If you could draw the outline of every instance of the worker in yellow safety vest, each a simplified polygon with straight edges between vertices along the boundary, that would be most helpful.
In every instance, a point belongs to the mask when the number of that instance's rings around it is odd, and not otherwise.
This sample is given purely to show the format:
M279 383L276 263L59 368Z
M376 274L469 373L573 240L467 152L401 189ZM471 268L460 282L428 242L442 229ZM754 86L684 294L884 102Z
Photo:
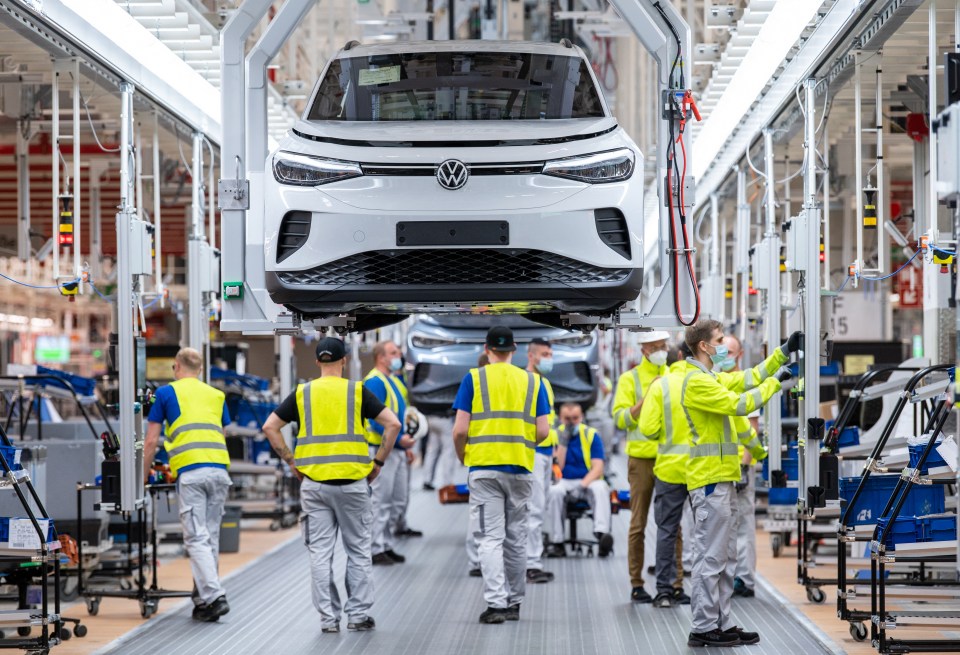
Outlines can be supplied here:
M643 587L644 555L644 543L649 510L654 488L653 470L657 453L657 440L643 435L639 428L639 418L645 395L656 380L667 373L668 340L669 336L664 330L641 333L639 339L642 357L638 365L623 373L618 379L612 410L612 414L616 427L627 432L626 451L628 458L628 474L631 516L628 537L628 562L631 585L631 599L636 602L648 603L654 599Z
M716 373L712 370L724 362L728 353L723 340L722 323L704 318L685 331L685 341L693 356L686 361L694 368L682 388L682 401L686 421L691 433L690 454L687 466L687 486L693 510L695 563L692 574L692 629L687 641L689 646L729 646L759 643L759 634L741 629L733 621L730 613L736 552L736 494L734 486L741 478L738 442L759 458L765 456L765 450L746 421L733 422L730 417L745 417L769 401L781 388L781 381L790 378L789 370L781 367L800 348L801 336L798 331L759 366L745 372Z
M564 403L560 409L559 445L557 451L557 458L562 467L562 476L550 488L548 499L548 535L551 543L563 548L564 538L563 516L567 502L586 500L592 509L594 534L597 539L599 557L604 558L612 552L614 542L611 532L611 506L610 489L604 478L604 448L602 440L596 429L584 424L582 407L576 403Z
M558 443L556 424L555 396L548 377L553 370L553 354L550 342L540 337L531 340L527 348L527 371L538 376L546 394L550 410L548 419L550 427L548 437L536 447L534 456L533 487L527 521L528 528L526 570L527 583L548 583L554 579L554 573L544 570L542 559L543 551L543 531L547 497L551 485L555 450ZM548 557L555 556L556 552L547 552Z
M511 365L512 354L516 349L512 331L504 326L494 326L487 332L485 349L490 365L470 370L462 381L453 406L456 412L453 434L457 457L469 468L470 526L477 540L486 607L479 619L482 624L500 624L508 620L519 620L520 606L525 595L526 567L527 513L533 486L534 450L548 436L550 407L540 376Z
M202 356L193 348L183 348L175 356L173 367L175 381L158 389L148 416L148 425L144 448L144 478L148 477L156 454L163 425L167 426L164 447L168 455L171 472L177 481L179 513L185 548L189 557L195 585L193 619L212 623L230 611L218 574L219 532L225 503L231 480L227 472L230 462L223 430L230 420L223 392L199 380L203 367Z
M277 455L295 470L302 481L300 495L304 515L301 525L310 560L313 604L320 615L322 633L340 633L341 602L331 574L338 531L346 554L346 586L348 598L341 608L348 616L348 631L369 631L376 627L369 611L373 604L371 545L372 504L369 483L374 481L390 455L401 428L398 417L359 382L343 378L345 347L340 339L326 336L317 343L316 354L321 376L296 388L266 420L263 431ZM383 427L381 444L371 457L364 424L368 418ZM285 424L298 423L295 449L291 452L281 432Z

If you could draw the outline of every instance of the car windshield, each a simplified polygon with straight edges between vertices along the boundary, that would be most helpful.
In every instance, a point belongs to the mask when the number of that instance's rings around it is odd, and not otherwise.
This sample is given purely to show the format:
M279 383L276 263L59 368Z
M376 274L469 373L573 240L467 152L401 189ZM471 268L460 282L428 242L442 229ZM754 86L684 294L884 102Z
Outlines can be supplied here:
M340 58L332 61L321 82L306 119L320 121L542 120L604 117L604 110L585 61L581 57L545 54L484 52L424 52Z

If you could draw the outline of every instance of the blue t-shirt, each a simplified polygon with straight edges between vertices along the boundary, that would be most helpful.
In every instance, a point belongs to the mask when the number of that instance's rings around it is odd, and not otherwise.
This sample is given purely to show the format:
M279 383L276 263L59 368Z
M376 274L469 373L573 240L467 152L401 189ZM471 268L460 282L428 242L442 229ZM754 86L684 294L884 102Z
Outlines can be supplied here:
M181 411L174 388L170 385L165 385L156 390L153 404L147 418L149 422L170 425L180 417ZM179 469L178 474L197 468L212 467L227 469L223 464L201 463L186 466ZM225 401L222 412L222 426L227 425L232 421Z
M387 406L387 390L381 378L377 377L373 377L363 382L364 387L374 394L381 403ZM404 398L395 382L391 378L391 376L387 376L388 381L394 394L398 401L398 410L397 415L399 420L403 423L406 412L406 406ZM368 427L378 434L382 435L384 430L383 426L374 421L367 421ZM405 431L401 429L394 447L403 449L399 446L399 441Z
M467 373L462 381L453 405L453 409L472 413L473 391L473 382L471 374ZM548 397L544 386L541 383L536 403L536 417L547 416L551 413ZM478 466L470 467L470 470L493 470L510 473L530 473L523 466L504 465L506 466Z
M572 435L567 446L566 456L562 472L563 479L567 479L574 480L586 477L588 470L584 459L580 437L579 426L577 432ZM604 450L602 440L598 433L594 438L590 446L590 459L598 459L603 460L604 456Z

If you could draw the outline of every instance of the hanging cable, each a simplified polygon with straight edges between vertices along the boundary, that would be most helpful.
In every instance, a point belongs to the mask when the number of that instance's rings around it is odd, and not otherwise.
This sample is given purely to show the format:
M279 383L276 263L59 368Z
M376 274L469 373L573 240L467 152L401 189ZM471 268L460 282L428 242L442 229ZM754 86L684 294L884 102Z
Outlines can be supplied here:
M902 266L892 273L885 276L877 277L860 276L860 279L876 282L885 280L894 277L902 271L923 251L917 250Z
M99 137L93 122L86 98L78 89L79 97L84 107L87 119L88 122L96 143L101 150L105 152L119 152L121 148L118 146L115 148L109 148L103 145Z
M78 283L82 280L79 278L66 282L60 283L53 285L35 285L17 280L5 274L0 273L0 277L18 285L35 289L60 289L69 285Z

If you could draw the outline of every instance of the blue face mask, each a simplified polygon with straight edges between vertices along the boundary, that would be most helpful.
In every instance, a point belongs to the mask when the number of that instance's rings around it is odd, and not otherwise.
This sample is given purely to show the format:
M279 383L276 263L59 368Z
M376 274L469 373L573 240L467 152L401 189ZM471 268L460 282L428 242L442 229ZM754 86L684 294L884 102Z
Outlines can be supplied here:
M390 370L394 372L400 371L403 367L403 363L401 358L392 358L390 362Z
M724 372L728 372L732 370L736 367L736 359L729 356L727 356L720 365L720 370Z
M706 344L715 349L715 353L709 357L714 365L721 365L726 359L728 355L728 350L727 346L722 344L714 346L710 344Z
M541 358L537 365L537 369L541 375L547 375L552 372L553 368L553 358Z

